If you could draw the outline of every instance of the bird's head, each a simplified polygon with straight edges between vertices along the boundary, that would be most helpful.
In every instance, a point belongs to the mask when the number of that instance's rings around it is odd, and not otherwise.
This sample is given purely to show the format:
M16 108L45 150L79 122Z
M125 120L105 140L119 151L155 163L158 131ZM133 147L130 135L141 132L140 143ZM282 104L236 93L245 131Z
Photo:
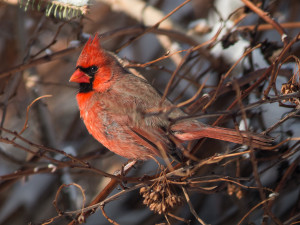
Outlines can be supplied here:
M103 91L108 88L109 82L112 78L111 67L112 59L110 55L103 49L101 47L99 41L99 37L97 33L94 38L95 39L90 38L85 45L78 59L75 72L72 75L69 81L71 82L75 82L80 84L79 93L86 93L94 90L97 91Z

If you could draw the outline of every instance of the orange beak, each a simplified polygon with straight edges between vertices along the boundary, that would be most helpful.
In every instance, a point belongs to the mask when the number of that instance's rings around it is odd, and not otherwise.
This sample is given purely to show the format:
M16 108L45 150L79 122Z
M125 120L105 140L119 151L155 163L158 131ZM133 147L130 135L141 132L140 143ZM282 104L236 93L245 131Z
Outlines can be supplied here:
M89 76L85 73L78 69L72 74L72 75L69 81L69 82L84 83L90 83L90 76Z

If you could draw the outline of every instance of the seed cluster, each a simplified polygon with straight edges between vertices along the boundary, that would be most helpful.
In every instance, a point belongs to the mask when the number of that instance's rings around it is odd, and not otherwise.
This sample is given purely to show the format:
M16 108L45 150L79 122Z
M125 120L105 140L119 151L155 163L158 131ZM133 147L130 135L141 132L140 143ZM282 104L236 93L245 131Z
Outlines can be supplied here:
M282 94L290 94L295 93L300 91L300 87L299 84L295 83L284 83L286 84L282 84L281 91ZM283 102L289 101L290 102L294 104L299 105L300 101L300 99L298 98L291 98L287 100L283 100Z
M183 201L182 197L178 195L178 194L171 191L170 186L170 185L163 183L157 183L151 186L142 187L140 190L140 194L144 197L143 203L148 206L150 210L155 212L159 214L165 213L169 210L173 208L174 206L181 205Z
M230 196L235 195L238 199L242 199L243 197L243 193L240 187L234 184L228 183L227 188L227 192Z

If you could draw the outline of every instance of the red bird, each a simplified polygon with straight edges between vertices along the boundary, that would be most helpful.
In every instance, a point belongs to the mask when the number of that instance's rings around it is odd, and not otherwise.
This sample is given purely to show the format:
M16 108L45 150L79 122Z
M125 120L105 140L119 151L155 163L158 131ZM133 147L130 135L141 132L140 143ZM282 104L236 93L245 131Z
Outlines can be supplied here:
M202 123L196 120L175 120L181 117L187 116L184 112L177 108L173 109L169 114L151 114L147 113L152 109L167 108L172 108L173 104L166 99L160 107L161 96L144 78L134 75L125 69L120 63L117 57L101 48L98 35L93 39L89 39L82 51L77 62L76 69L69 81L79 83L79 92L77 95L77 101L79 106L80 114L90 134L111 151L119 155L129 159L146 160L153 156L165 157L166 155L181 158L181 150L179 150L175 143L180 143L205 137L241 144L251 144L253 147L262 148L269 145L269 140L262 136L220 127L213 127Z

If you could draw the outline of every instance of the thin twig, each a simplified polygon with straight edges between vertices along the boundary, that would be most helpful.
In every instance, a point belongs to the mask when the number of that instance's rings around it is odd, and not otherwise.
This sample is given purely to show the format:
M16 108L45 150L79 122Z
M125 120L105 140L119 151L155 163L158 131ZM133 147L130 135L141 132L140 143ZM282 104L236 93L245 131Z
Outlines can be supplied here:
M108 221L110 223L114 225L120 225L118 223L113 220L109 217L108 216L104 210L104 205L101 205L100 208L103 215Z
M142 33L133 38L128 42L125 44L120 48L116 51L118 52L129 45L134 41L135 41L147 33L148 33L157 28L158 28L161 23L172 15L181 8L185 5L191 1L192 0L186 0L174 9L161 19L155 24L152 26L148 28Z
M186 187L181 186L182 189L185 196L187 202L189 206L191 212L198 221L200 224L205 225L209 225L205 223L197 214L191 202L188 194L185 188Z
M91 207L90 209L85 211L85 212L80 213L81 214L76 216L78 217L81 216L85 218L86 218L92 214L95 210L107 197L115 188L118 185L119 181L115 179L111 179L111 181L107 184L103 190L101 190L99 194L90 202L89 207ZM122 173L125 175L126 174L133 168L136 163L136 161L130 161L132 162L128 162L123 169L123 171L120 170L114 173L118 176ZM67 225L72 225L76 224L77 221L75 220L74 220ZM78 213L74 213L77 214L79 214Z
M271 197L260 202L248 211L239 222L237 225L241 225L246 218L255 210L260 206L265 204L269 201L274 199L276 197L274 196L272 197Z
M286 33L280 24L279 24L269 16L269 14L265 12L256 6L251 2L248 0L240 0L248 7L259 16L268 23L272 25L277 31L280 35L284 42L286 42L287 33L286 35Z

